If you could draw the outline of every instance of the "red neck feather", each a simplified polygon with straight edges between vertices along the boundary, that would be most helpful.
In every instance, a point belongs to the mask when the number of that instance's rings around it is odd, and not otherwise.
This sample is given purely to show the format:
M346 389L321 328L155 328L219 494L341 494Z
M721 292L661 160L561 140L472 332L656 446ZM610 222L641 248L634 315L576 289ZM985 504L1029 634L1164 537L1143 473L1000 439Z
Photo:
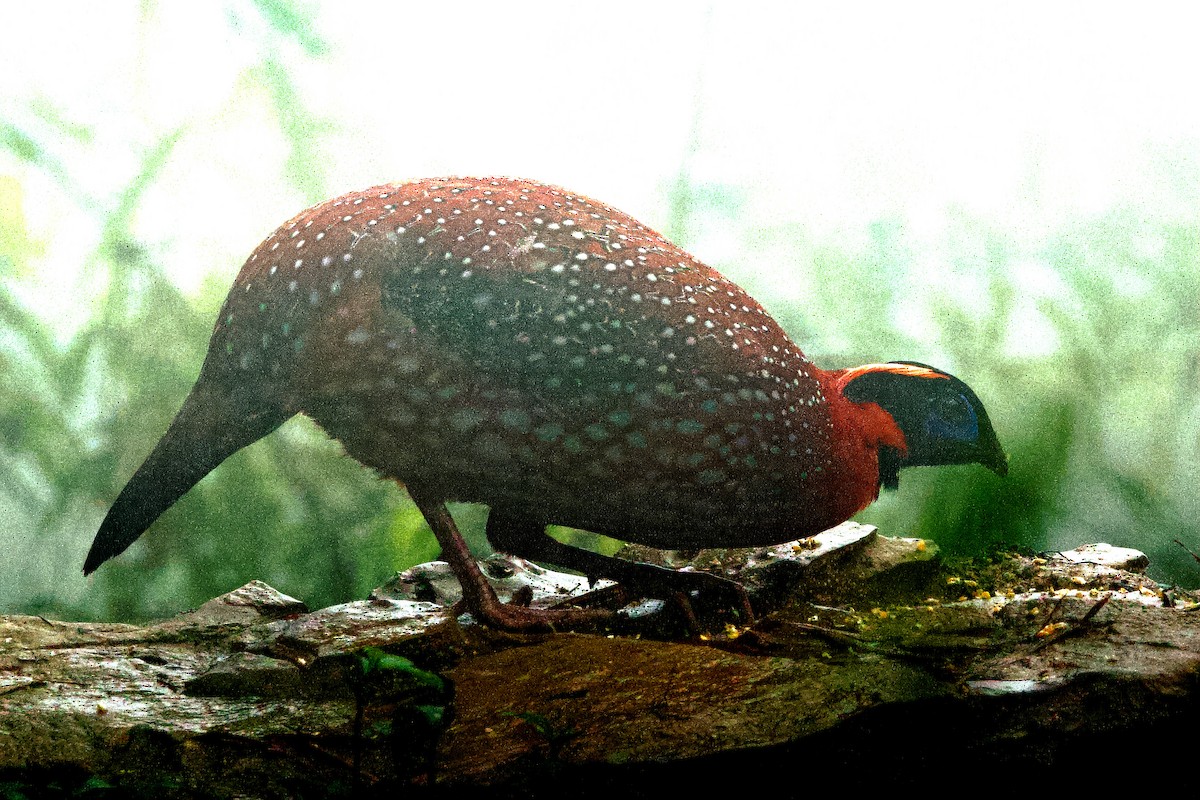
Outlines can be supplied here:
M876 403L856 403L849 400L841 393L847 379L848 370L822 374L820 378L825 390L832 428L830 448L831 473L830 500L844 519L860 511L878 497L880 487L879 474L879 451L881 447L892 447L903 453L907 450L904 434L891 415Z

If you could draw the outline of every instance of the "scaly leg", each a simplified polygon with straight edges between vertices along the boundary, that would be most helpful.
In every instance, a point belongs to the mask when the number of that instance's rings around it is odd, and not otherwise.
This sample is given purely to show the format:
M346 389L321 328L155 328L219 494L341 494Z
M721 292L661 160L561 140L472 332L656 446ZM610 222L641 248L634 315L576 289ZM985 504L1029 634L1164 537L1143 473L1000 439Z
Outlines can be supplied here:
M461 585L466 609L482 623L494 628L519 632L553 630L557 628L593 628L614 616L613 612L593 609L534 609L502 603L480 569L457 528L442 499L426 493L423 488L409 484L407 488L411 497L432 529L442 549L442 558L447 561Z

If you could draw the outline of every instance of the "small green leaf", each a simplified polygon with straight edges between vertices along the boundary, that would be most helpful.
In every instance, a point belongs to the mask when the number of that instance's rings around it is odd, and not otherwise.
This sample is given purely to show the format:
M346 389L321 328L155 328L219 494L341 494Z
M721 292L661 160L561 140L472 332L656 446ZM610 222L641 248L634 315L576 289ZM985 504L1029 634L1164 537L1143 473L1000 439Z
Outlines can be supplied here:
M445 707L434 705L419 705L415 708L422 713L430 725L437 727L441 726L445 717Z
M404 657L388 653L376 647L371 646L363 649L360 656L360 663L363 675L367 675L375 669L397 671L403 672L418 683L441 692L444 688L444 681L438 674L418 668L411 660Z

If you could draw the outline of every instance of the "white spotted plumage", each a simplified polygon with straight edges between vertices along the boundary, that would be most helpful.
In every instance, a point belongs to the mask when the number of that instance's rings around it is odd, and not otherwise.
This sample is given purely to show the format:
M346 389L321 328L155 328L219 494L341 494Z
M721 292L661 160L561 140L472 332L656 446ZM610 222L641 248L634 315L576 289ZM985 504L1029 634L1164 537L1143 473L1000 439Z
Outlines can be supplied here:
M534 501L548 520L602 531L639 530L650 543L684 525L745 529L791 523L798 490L830 467L822 389L809 362L756 302L730 281L625 214L560 188L525 181L451 178L377 187L314 206L279 228L246 262L214 334L213 350L226 358L213 369L266 381L292 410L308 412L361 461L402 480L414 476L444 486L448 497L516 507ZM283 260L277 245L305 231L293 250L305 255ZM396 376L388 389L378 376Z

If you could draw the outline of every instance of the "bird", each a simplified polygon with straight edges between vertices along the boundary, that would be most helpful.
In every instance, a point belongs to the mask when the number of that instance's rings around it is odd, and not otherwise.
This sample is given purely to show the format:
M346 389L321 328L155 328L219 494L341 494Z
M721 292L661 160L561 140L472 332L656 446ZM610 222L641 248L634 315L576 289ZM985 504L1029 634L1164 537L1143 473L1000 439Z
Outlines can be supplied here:
M316 204L283 224L256 248L242 267L220 311L198 379L166 432L108 510L84 562L85 576L132 545L168 507L228 457L300 413L312 419L354 459L404 486L436 537L463 590L464 608L486 625L513 630L541 629L603 612L596 609L537 609L499 602L444 505L451 500L489 505L485 534L495 550L617 581L646 597L721 589L729 579L633 562L566 545L546 534L547 525L566 525L657 548L751 547L814 536L863 510L908 467L977 463L1003 476L1009 463L982 402L964 382L942 370L908 360L825 370L812 363L772 316L742 288L645 225L604 203L553 185L520 179L447 177L381 185Z

